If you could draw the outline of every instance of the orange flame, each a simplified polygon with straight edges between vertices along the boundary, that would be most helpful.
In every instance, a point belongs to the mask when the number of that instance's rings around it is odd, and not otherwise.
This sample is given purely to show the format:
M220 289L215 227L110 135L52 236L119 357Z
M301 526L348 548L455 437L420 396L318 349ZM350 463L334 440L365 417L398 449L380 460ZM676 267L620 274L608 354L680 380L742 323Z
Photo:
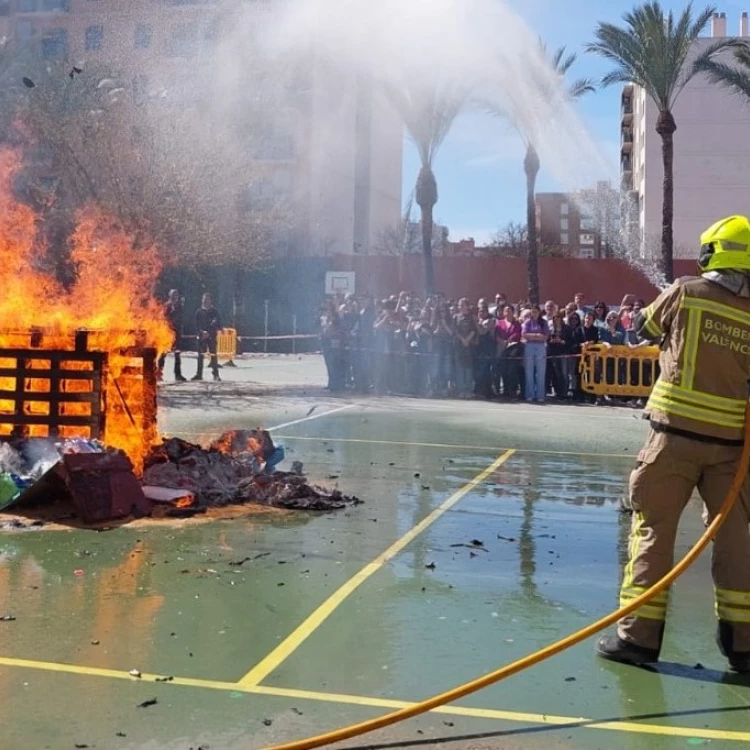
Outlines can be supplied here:
M151 295L161 267L158 250L152 246L137 248L116 220L91 207L80 213L72 241L72 260L77 270L77 279L70 289L64 289L44 267L44 253L37 233L37 217L32 209L14 199L11 186L21 164L16 152L0 149L0 274L4 281L0 304L0 348L29 348L30 331L36 328L43 330L38 358L23 363L27 370L42 370L50 367L49 350L74 350L76 330L89 329L88 350L107 354L106 374L102 386L106 408L105 443L125 450L139 469L144 455L156 438L155 415L144 406L156 397L149 378L144 378L141 361L124 350L130 347L149 347L161 352L170 349L173 337L160 303ZM85 395L92 392L92 382L82 374L92 364L71 359L59 363L59 369L72 375L60 381L60 393L69 395L70 401L56 404L60 414L90 416L96 406ZM38 377L25 376L25 390L49 394L50 381L41 371ZM24 410L28 414L49 414L50 402L26 400ZM3 423L2 415L14 413L14 401L0 400L0 434L9 434L11 426ZM61 437L90 437L88 427L64 427ZM1 390L15 390L17 378L6 375L0 377ZM6 358L0 360L0 368L14 368L22 363ZM38 426L28 429L29 435L46 435L47 428Z
M212 448L222 453L230 455L243 452L248 452L257 456L262 453L263 445L262 441L252 435L248 435L246 430L234 430L226 432L210 444ZM260 431L261 428L256 428Z

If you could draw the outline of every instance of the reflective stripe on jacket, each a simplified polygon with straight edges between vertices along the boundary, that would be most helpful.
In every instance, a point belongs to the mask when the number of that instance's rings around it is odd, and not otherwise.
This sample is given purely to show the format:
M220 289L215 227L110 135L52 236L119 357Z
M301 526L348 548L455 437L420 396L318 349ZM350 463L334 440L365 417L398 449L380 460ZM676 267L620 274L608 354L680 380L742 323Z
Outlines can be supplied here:
M750 299L736 296L720 285L701 277L679 280L636 316L634 324L639 334L652 339L663 339L660 361L661 373L650 396L645 412L651 420L681 430L719 439L741 441L750 372Z

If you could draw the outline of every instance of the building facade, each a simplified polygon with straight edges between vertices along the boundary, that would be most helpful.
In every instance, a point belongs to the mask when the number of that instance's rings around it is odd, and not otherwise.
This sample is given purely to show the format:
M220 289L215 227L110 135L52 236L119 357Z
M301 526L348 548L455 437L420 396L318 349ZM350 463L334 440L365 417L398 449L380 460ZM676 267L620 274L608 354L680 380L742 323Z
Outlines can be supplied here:
M735 213L746 214L750 211L750 104L724 87L710 83L705 77L698 75L683 89L672 111L678 128L674 136L674 258L693 258L697 256L699 236L709 226L721 217ZM663 168L660 136L654 131L659 110L640 87L629 85L623 88L621 100L621 186L626 199L622 216L626 242L644 258L659 257L661 236ZM726 14L717 12L712 19L709 37L696 40L696 52L719 38L729 36ZM748 13L742 12L738 29L738 37L748 37Z
M613 254L611 247L619 232L620 195L609 182L601 181L593 188L567 193L537 193L535 198L536 220L538 240L541 249L548 248L569 256L587 259L609 257Z
M156 118L169 100L185 118L190 114L191 87L199 75L213 87L207 68L215 82L215 104L225 112L224 122L235 128L233 151L253 179L237 186L237 210L275 200L292 205L296 225L277 246L280 255L323 255L373 252L380 234L400 222L403 128L400 119L368 78L318 58L311 46L304 63L284 67L278 77L253 57L252 13L269 13L267 3L240 3L235 0L0 0L0 27L16 47L26 47L45 60L61 60L80 67L93 64L114 71L135 107L147 107ZM256 119L243 127L240 97L266 90L267 104L252 103ZM199 122L201 113L192 111Z

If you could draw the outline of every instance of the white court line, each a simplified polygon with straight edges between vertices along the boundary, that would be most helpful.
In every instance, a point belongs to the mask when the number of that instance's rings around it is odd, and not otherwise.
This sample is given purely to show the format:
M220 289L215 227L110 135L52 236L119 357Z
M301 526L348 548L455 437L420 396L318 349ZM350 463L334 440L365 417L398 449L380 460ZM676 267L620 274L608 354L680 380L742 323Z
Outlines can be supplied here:
M456 406L460 406L463 413L504 414L530 415L542 417L600 419L634 421L643 421L641 409L632 409L601 406L588 408L584 406L576 407L571 404L559 404L552 402L545 404L530 404L520 401L514 404L492 401L463 401L455 399L433 399L391 396L392 397L371 397L361 403L380 411L403 410L405 406L409 406L411 411L438 410L450 411Z
M281 424L268 428L268 432L270 432L309 421L310 421L352 408L358 405L352 403L323 412Z

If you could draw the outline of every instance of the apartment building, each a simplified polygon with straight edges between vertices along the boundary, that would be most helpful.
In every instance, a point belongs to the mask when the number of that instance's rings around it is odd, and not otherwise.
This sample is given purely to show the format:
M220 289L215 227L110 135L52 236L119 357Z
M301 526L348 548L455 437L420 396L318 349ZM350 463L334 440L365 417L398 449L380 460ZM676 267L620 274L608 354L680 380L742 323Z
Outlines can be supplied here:
M268 3L241 3L236 0L0 0L0 37L4 22L9 40L48 60L65 60L78 66L96 64L116 72L134 106L157 108L166 100L181 96L180 106L190 107L190 89L197 70L214 64L218 88L226 78L247 76L236 89L247 92L270 91L268 106L278 110L266 113L262 127L252 122L253 133L242 133L242 124L237 122L236 151L255 178L245 186L238 186L237 207L276 199L294 204L298 225L278 246L278 253L292 255L366 254L373 252L380 235L400 222L403 131L400 119L367 78L318 59L312 47L304 65L290 66L282 79L267 75L268 70L251 62L252 39L245 45L235 37L239 13L247 24L247 12L268 13ZM232 36L235 68L226 68L230 54L221 46ZM246 53L249 59L237 62Z
M605 181L601 181L595 187L570 193L537 193L535 200L537 230L539 246L557 249L573 257L586 258L610 257L611 253L610 245L619 234L620 193Z
M697 76L687 85L678 98L673 111L677 127L674 139L674 258L695 258L698 251L698 239L701 232L719 218L734 213L747 214L750 210L750 103L723 87L712 84L703 76ZM659 256L661 238L663 169L660 137L655 130L658 108L641 88L631 84L623 88L621 98L621 185L625 198L622 219L626 240L645 258ZM715 13L711 23L710 36L695 41L696 52L719 38L729 36L726 13ZM740 16L737 37L748 38L748 14L744 12Z

